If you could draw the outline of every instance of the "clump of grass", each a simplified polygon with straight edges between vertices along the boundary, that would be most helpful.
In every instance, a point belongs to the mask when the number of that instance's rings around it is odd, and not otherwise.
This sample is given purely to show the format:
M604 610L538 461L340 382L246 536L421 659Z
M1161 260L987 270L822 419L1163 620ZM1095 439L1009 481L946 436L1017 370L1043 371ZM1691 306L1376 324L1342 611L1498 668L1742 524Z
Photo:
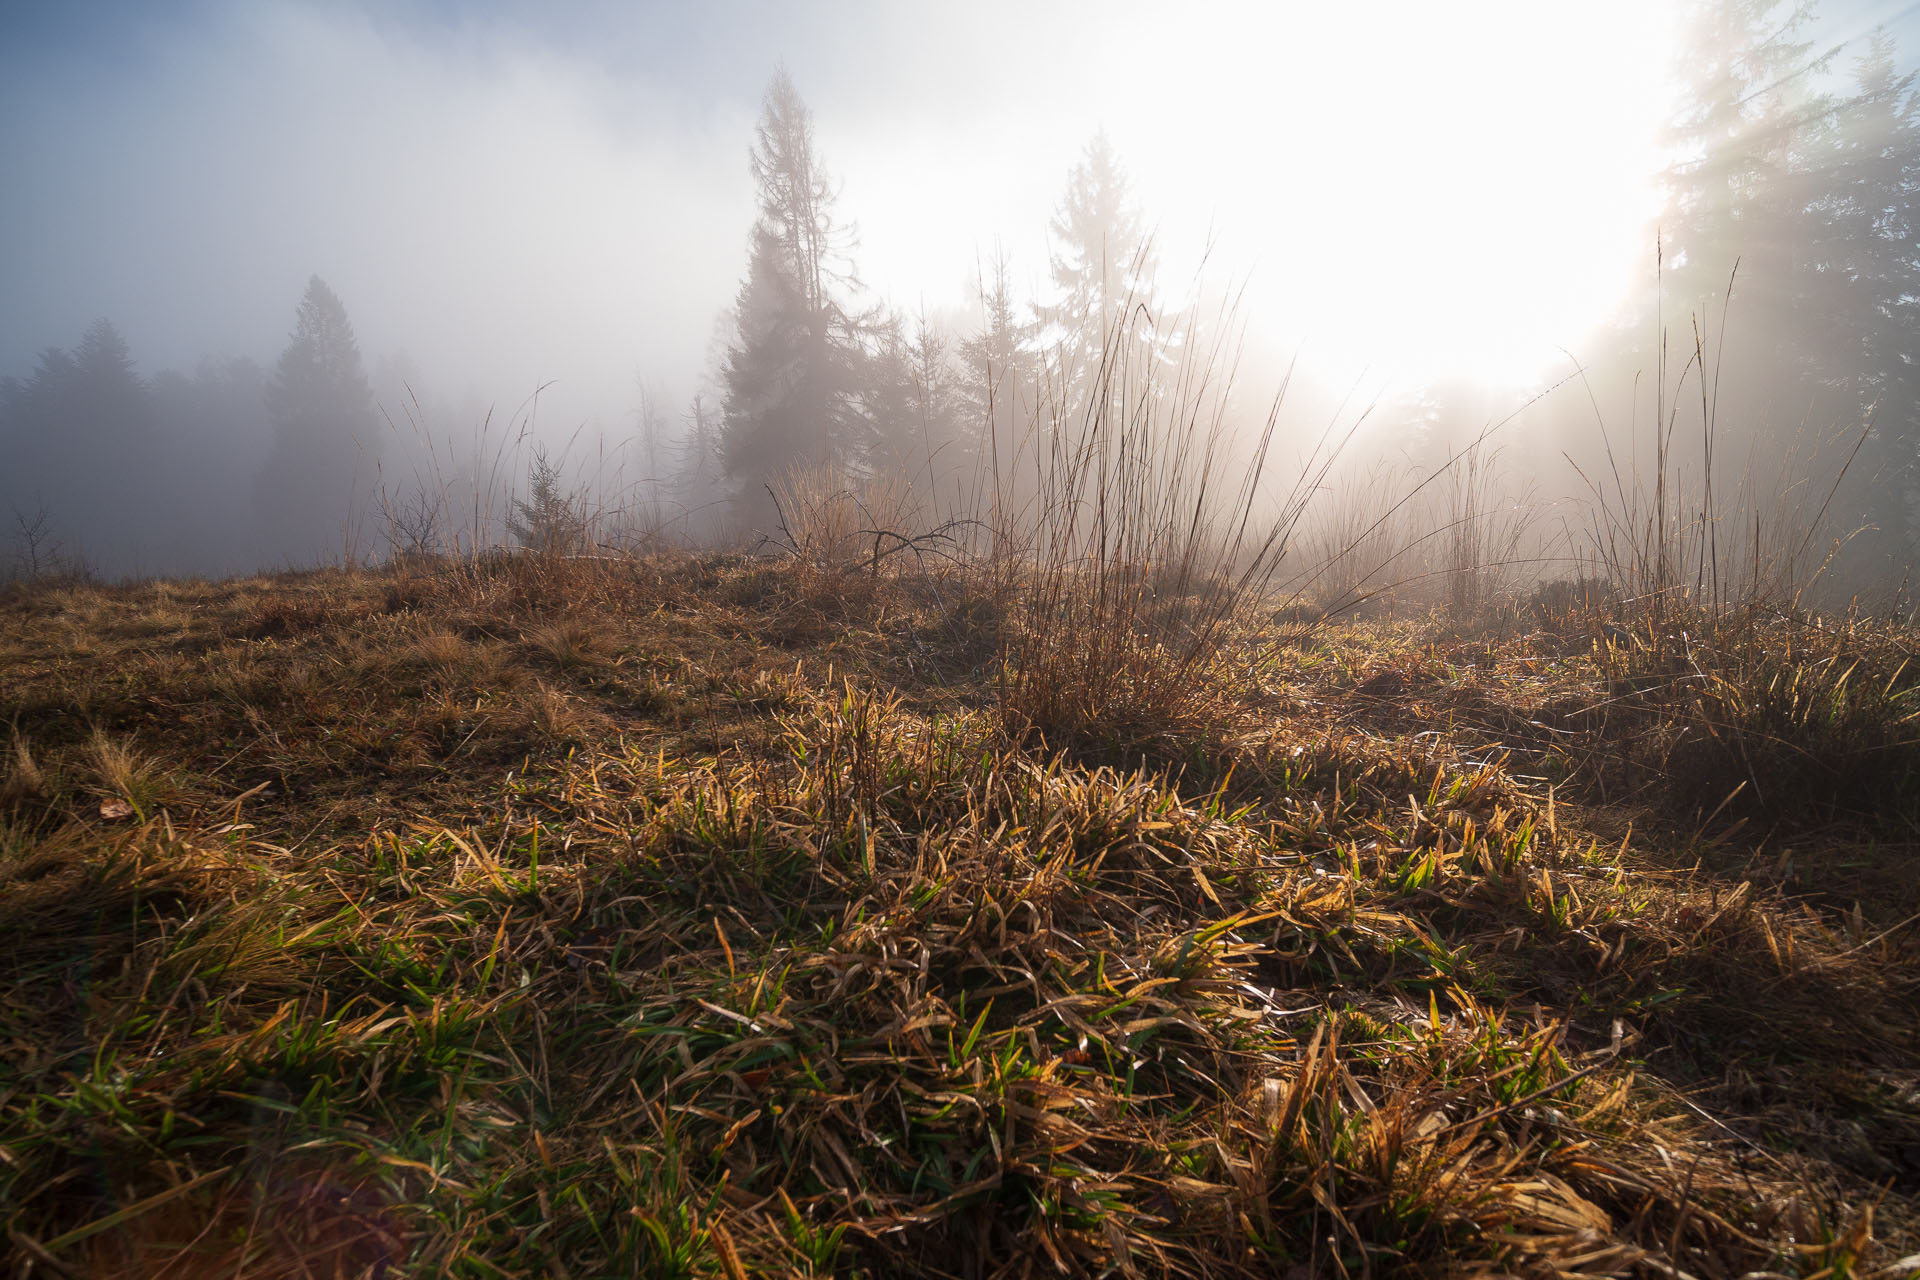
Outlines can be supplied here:
M475 655L473 645L457 631L441 626L436 626L419 633L408 649L408 657L427 667L442 671L454 671L472 661Z
M907 482L889 473L856 479L819 464L795 466L777 476L768 489L776 511L775 546L809 571L839 575L863 566L876 570L882 559L899 551L898 543L913 538L929 514Z
M1101 340L1099 365L1077 395L1055 396L1046 406L1033 443L1036 497L1028 505L996 500L994 510L1014 513L992 538L995 546L1027 549L1011 566L1015 621L1002 632L998 682L1002 716L1013 739L1067 745L1141 739L1170 726L1190 726L1215 718L1208 671L1238 604L1268 589L1311 490L1331 459L1309 468L1275 504L1264 488L1280 403L1278 395L1260 430L1238 442L1229 427L1227 336L1231 317L1206 336L1193 322L1181 331L1136 325L1131 299Z
M159 757L138 751L128 741L116 740L96 728L88 750L88 757L101 791L109 803L116 800L126 804L140 821L148 820L174 793L174 788Z
M1624 761L1685 804L1816 822L1847 814L1889 821L1902 829L1913 821L1920 774L1920 658L1906 629L1855 616L1822 620L1755 610L1715 615L1668 605L1662 626L1643 620L1610 633L1601 651Z
M0 781L0 805L16 806L33 799L43 797L48 789L48 778L35 758L25 737L16 728L9 734L4 781Z
M1810 608L1849 533L1833 524L1834 502L1866 432L1833 448L1785 449L1777 471L1758 477L1751 464L1735 485L1722 474L1714 376L1702 327L1696 320L1692 350L1669 386L1664 339L1656 390L1651 477L1622 472L1607 442L1611 484L1591 483L1593 519L1586 559L1607 588L1580 602L1603 644L1610 699L1599 721L1618 744L1606 753L1657 777L1661 789L1699 811L1756 811L1778 818L1852 813L1910 822L1912 782L1920 775L1920 720L1916 720L1914 652L1905 630L1848 613L1823 619ZM1676 435L1691 382L1698 393L1698 441L1690 451Z
M1612 584L1603 578L1589 577L1554 578L1538 585L1528 599L1528 611L1533 621L1543 629L1554 632L1572 632L1593 629L1615 615L1617 605Z
M577 619L566 619L533 626L525 634L526 641L548 661L563 672L575 672L593 664L598 658L601 644L600 637L592 627Z
M541 732L551 739L566 741L576 741L584 737L585 722L575 709L570 698L564 691L540 682L535 688L531 701L535 722Z

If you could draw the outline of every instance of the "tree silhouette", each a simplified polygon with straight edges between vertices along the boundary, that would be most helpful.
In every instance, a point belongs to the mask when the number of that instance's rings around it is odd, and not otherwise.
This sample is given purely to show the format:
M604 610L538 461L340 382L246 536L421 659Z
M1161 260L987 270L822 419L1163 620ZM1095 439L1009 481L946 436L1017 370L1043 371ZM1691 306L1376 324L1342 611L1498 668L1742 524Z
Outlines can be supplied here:
M1920 221L1920 101L1914 73L1897 73L1891 38L1876 34L1855 70L1854 95L1835 113L1826 148L1830 158L1817 202L1824 232L1806 274L1815 332L1825 340L1830 371L1843 369L1861 420L1871 422L1871 434L1862 455L1863 515L1875 528L1862 550L1873 559L1872 571L1884 576L1903 573L1920 551Z
M1087 388L1099 377L1102 360L1110 341L1135 339L1162 317L1154 316L1153 281L1156 263L1144 224L1131 196L1128 181L1104 131L1096 134L1069 175L1066 192L1050 223L1052 300L1034 307L1042 342L1052 359L1051 391L1060 403L1078 413Z
M847 258L852 234L833 218L833 185L815 154L811 115L783 69L776 72L766 94L750 165L759 190L759 216L752 233L748 271L734 310L736 333L725 362L723 457L748 519L765 515L763 484L796 464L814 463L843 472L854 463L866 426L859 401L864 379L863 319L849 314L845 299L859 287Z
M960 344L961 378L959 392L982 498L975 505L994 517L988 523L995 529L1006 528L1006 508L1018 504L1030 489L1032 458L1023 458L1037 406L1035 326L1020 319L1020 310L1013 294L1007 257L997 249L989 272L976 285L982 313L982 329Z
M373 474L370 461L363 465L362 454L372 454L377 444L372 397L352 329L342 302L318 275L314 275L297 307L295 328L266 386L266 404L275 432L272 450L255 484L255 501L262 527L270 532L269 545L280 554L297 562L324 558L343 545L353 546L359 516L352 510L356 476Z
M1613 366L1621 383L1637 372L1667 395L1665 424L1679 421L1685 469L1705 469L1703 416L1719 437L1719 482L1771 483L1782 460L1829 450L1815 470L1823 494L1870 420L1873 428L1826 509L1839 533L1870 524L1842 557L1852 588L1899 576L1920 545L1914 502L1920 447L1914 359L1920 345L1920 254L1916 246L1916 200L1920 198L1920 113L1911 76L1898 74L1890 41L1874 38L1848 84L1836 79L1836 50L1820 51L1810 38L1815 9L1794 0L1698 0L1686 10L1677 62L1682 99L1665 138L1671 160L1663 175L1664 201L1659 217L1662 270L1628 310L1615 350L1598 363ZM1762 518L1781 518L1773 503L1761 503ZM1676 418L1675 392L1685 395L1685 413ZM1726 445L1747 445L1729 460ZM1809 554L1825 555L1824 538Z
M873 473L895 476L923 495L951 496L951 481L963 466L964 439L958 377L946 338L924 313L910 325L904 317L892 313L878 325L870 357L866 409L872 427L867 462Z
M678 521L680 536L694 543L710 540L723 533L726 508L722 422L708 391L696 391L682 422L687 431L677 442L673 451L674 487L684 515Z
M529 473L529 497L513 501L514 512L508 519L508 530L519 545L531 551L564 555L581 551L588 543L586 521L577 503L563 491L560 468L551 461L544 448L535 447Z
M26 381L9 379L0 391L0 498L23 508L44 509L71 546L81 550L95 567L114 574L158 567L149 542L173 497L156 481L161 452L150 390L135 369L125 338L105 319L90 324L73 350L47 349Z
M165 509L156 513L159 547L164 562L208 574L258 569L260 546L253 505L245 499L272 443L267 433L266 372L250 359L230 358L203 360L191 375L163 370L148 381L156 423L155 435L165 448L148 481L156 492L165 495Z

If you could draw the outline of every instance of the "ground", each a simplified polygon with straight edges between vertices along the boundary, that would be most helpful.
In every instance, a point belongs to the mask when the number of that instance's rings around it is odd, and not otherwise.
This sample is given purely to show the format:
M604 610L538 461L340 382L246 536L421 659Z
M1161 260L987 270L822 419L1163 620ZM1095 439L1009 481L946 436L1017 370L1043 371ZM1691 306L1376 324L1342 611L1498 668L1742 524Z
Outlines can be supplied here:
M0 1199L18 1275L1431 1275L1905 1275L1919 1269L1920 1083L1912 633L1859 620L1744 618L1738 644L1662 616L1608 622L1543 596L1462 618L1416 610L1330 620L1246 603L1180 666L1175 700L1102 694L1114 714L1042 715L1019 583L963 570L836 573L745 558L673 556L555 564L524 556L217 582L16 585L0 598L0 720L10 738L0 816Z

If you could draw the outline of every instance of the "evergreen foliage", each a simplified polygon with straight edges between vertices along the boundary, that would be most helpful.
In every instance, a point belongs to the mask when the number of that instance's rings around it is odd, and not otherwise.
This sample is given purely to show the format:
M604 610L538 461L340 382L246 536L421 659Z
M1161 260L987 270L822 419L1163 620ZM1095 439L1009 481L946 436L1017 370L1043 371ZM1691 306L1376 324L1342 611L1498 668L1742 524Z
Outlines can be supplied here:
M513 500L514 513L508 520L509 531L517 544L531 551L553 554L572 554L588 545L586 521L576 502L564 492L559 467L550 458L544 448L536 447L530 468L528 498Z
M685 515L680 524L680 535L696 543L714 542L726 525L727 487L723 446L724 418L705 389L696 393L683 419L685 433L673 447L674 492Z
M332 558L344 545L351 550L358 529L352 506L357 477L372 474L371 458L362 466L362 454L376 451L375 412L358 345L342 302L318 275L314 275L297 307L295 328L266 386L266 405L274 430L274 446L255 484L255 503L262 528L272 531L272 541L281 555L295 561Z
M1099 381L1099 372L1109 344L1118 339L1136 340L1159 320L1153 289L1157 263L1145 223L1133 199L1123 167L1103 130L1087 145L1081 161L1070 171L1066 192L1049 225L1052 244L1049 265L1053 299L1034 308L1044 344L1050 353L1052 390L1058 402L1079 413L1085 390Z
M1668 323L1696 311L1727 330L1724 349L1710 329L1725 406L1742 429L1775 438L1805 426L1846 435L1873 421L1876 435L1854 494L1886 534L1914 545L1903 490L1910 488L1920 437L1915 414L1914 355L1920 348L1920 251L1916 251L1916 199L1920 197L1920 109L1912 75L1897 74L1887 39L1875 37L1852 77L1852 93L1821 89L1837 71L1810 41L1813 8L1780 0L1711 0L1694 8L1682 59L1687 97L1670 139L1677 157L1668 172L1663 230Z
M860 286L847 260L851 231L835 220L833 183L815 153L811 114L783 69L777 71L767 91L751 157L751 170L759 189L759 216L751 236L749 266L735 305L736 336L726 356L722 458L748 520L766 517L764 486L779 474L804 464L845 471L856 462L869 427L861 401L866 379L865 318L852 313L846 300Z
M959 380L947 339L924 314L911 324L895 313L876 326L865 406L872 431L866 466L875 474L897 477L922 493L944 494L967 468L971 432L963 424Z
M982 319L981 329L960 344L961 380L957 391L972 434L972 453L988 500L985 506L989 515L1015 498L1018 482L1029 473L1019 463L1038 404L1036 324L1023 320L1011 286L1009 264L1005 252L995 251L990 273L976 283ZM997 518L989 521L996 529L1007 522Z
M112 322L101 318L89 325L72 351L51 348L43 352L27 380L8 379L0 388L0 499L57 529L69 549L116 573L142 568L142 536L151 534L149 513L175 496L153 488L161 451L149 388L136 370L127 343Z

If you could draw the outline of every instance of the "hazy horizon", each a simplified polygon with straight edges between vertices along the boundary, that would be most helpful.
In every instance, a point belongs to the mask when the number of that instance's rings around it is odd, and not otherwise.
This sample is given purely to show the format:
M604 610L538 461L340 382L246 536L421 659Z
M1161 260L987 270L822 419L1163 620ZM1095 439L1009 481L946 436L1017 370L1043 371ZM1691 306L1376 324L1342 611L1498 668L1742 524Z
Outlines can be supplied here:
M1411 5L1276 17L1257 5L1167 12L1146 6L904 11L881 3L812 12L779 5L565 9L210 3L162 9L100 7L93 22L11 19L4 133L10 192L0 372L23 377L44 347L70 343L91 319L113 319L145 372L191 368L205 354L273 358L304 280L318 272L346 301L369 362L404 352L433 386L511 404L545 382L559 420L625 411L636 375L685 394L703 373L715 320L733 303L754 210L745 158L767 75L784 63L816 115L817 144L860 236L856 262L871 294L909 311L965 309L980 262L1003 245L1025 296L1044 287L1047 225L1071 165L1097 130L1110 136L1155 234L1167 288L1183 291L1210 245L1205 277L1219 290L1245 282L1257 344L1404 382L1440 374L1527 383L1604 317L1646 269L1667 25L1658 3L1569 12L1509 3L1442 15Z
M807 104L867 302L934 317L959 338L977 322L976 287L1001 251L1023 307L1049 297L1049 226L1073 169L1097 134L1110 140L1160 260L1159 289L1171 300L1239 291L1249 354L1238 376L1259 397L1296 361L1304 382L1402 398L1445 384L1508 407L1595 357L1627 305L1651 281L1676 94L1674 6L1653 0L1575 8L1506 1L1448 9L1403 3L1288 10L1259 4L906 7L869 0L853 5L365 4L206 2L16 8L0 19L0 210L7 232L0 272L0 377L30 378L42 351L71 347L97 318L117 326L141 375L194 370L208 357L244 357L271 368L310 276L323 277L344 304L369 371L401 371L434 403L511 417L539 393L539 436L617 441L631 432L645 382L670 428L711 379L746 269L756 196L747 161L769 76L784 66ZM1920 5L1873 0L1821 8L1804 76L1844 86L1876 29L1891 33L1903 68L1920 56Z

